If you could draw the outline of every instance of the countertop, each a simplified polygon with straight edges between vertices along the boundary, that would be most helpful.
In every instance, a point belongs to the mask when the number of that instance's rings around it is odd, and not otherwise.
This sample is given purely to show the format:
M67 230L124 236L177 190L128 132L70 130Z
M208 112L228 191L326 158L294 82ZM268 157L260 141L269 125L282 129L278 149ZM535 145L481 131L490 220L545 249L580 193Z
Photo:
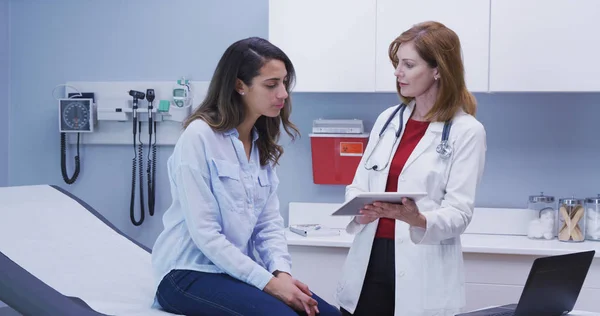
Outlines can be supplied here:
M600 242L585 240L587 241L576 243L558 241L556 238L552 240L534 240L530 239L525 236L505 235L477 234L463 234L461 237L463 253L481 253L500 254L523 255L536 255L545 256L566 254L575 252L591 250L596 250L595 257L600 257ZM304 237L287 230L286 235L288 241L288 245L293 246L337 247L345 248L349 248L352 243L354 235L347 234L343 229L339 236L308 237Z

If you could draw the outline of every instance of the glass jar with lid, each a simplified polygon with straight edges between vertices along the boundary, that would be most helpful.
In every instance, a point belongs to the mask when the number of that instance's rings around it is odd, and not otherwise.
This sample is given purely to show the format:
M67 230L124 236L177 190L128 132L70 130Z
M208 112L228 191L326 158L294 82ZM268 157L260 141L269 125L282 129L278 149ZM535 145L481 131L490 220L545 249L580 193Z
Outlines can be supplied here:
M586 232L586 221L584 200L572 197L573 198L565 198L559 199L558 212L558 238L560 241L571 242L582 242L585 240Z
M585 199L586 207L586 239L589 240L600 241L600 193L597 197L589 198Z
M529 223L528 232L528 237L534 239L553 239L556 234L556 227L555 223L556 219L556 211L555 196L545 196L542 191L540 195L533 195L529 196L528 209L535 211L536 217Z

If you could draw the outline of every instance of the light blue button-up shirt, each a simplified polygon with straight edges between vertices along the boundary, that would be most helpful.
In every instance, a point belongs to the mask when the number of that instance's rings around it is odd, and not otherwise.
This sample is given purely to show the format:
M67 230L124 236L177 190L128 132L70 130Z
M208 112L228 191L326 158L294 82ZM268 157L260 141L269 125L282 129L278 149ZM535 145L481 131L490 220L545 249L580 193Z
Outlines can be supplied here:
M157 286L166 274L173 269L187 269L215 273L225 273L262 290L273 276L272 272L277 270L291 273L291 258L288 252L283 223L279 210L279 201L276 193L279 181L274 169L269 165L261 167L256 142L259 134L254 129L251 154L249 161L236 128L223 133L213 131L207 123L201 120L195 120L183 131L168 162L168 175L170 180L172 203L163 216L164 229L157 239L153 248L152 261Z

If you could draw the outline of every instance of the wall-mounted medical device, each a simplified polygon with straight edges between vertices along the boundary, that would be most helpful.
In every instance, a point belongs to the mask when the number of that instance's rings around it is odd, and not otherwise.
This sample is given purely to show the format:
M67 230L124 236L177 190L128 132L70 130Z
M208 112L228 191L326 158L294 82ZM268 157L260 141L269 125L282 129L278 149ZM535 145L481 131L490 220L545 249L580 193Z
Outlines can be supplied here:
M52 93L58 103L58 111L59 131L61 135L61 170L64 181L69 184L74 183L79 175L81 166L79 152L80 144L109 145L124 145L133 146L134 150L132 165L132 178L130 206L130 218L133 225L140 226L148 215L153 216L155 212L156 189L157 151L159 145L175 145L183 129L182 124L192 112L194 101L204 99L210 83L206 81L194 82L183 78L175 82L171 81L128 82L123 81L105 82L70 82L56 86ZM77 144L77 153L75 157L75 169L72 176L68 176L66 158L67 144ZM57 98L53 94L60 85L65 87L65 98Z
M190 81L184 78L177 80L177 86L173 90L173 101L175 106L181 108L191 106L192 98L191 90L190 85Z
M191 114L191 110L194 98L192 91L190 80L184 79L176 80L175 88L171 83L168 92L164 89L165 83L159 82L152 85L157 104L148 111L148 108L143 106L145 102L143 101L136 105L132 99L124 102L116 102L117 97L111 98L112 104L104 104L98 108L98 121L115 121L124 122L134 120L146 122L152 117L153 122L158 122L171 121L181 123ZM139 84L135 83L128 89L133 90L140 89Z
M142 122L143 134L147 133L148 122L151 116L153 127L156 121L157 127L160 131L154 140L158 146L165 145L175 145L182 131L182 123L192 112L195 106L198 106L205 96L209 85L209 81L192 81L186 78L179 77L174 80L164 81L101 81L95 82L83 81L67 82L64 86L66 95L83 93L93 91L95 95L96 115L95 119L96 123L93 132L80 135L82 144L109 145L131 145L132 123L134 116L133 98L128 94L130 90L146 93L148 89L154 90L155 98L151 107L146 98L139 100L135 114L138 123ZM75 137L67 137L68 144L75 144Z
M73 184L77 179L79 175L81 166L79 153L80 141L80 133L92 133L97 122L96 117L96 107L93 93L78 93L69 96L69 98L58 99L59 121L59 131L61 134L61 173L64 181L68 184ZM67 133L77 133L77 153L74 158L75 164L73 175L69 176L67 171L66 152L66 143Z
M313 133L309 135L311 140L311 148L313 175L313 182L316 184L331 184L346 185L351 183L367 144L369 134L364 132L363 120L353 119L318 119L313 121Z
M58 107L59 111L59 130L64 133L75 132L80 133L93 132L97 122L96 115L96 107L92 98L72 98L68 99L58 99L59 105Z
M152 154L148 153L147 170L146 168L147 179L148 209L150 217L154 215L155 195L156 161L156 155L157 151L156 144L156 132L157 126L156 113L154 109L154 101L156 97L154 89L147 89L145 93L134 90L129 90L128 95L132 97L132 124L133 143L134 155L132 165L132 180L130 204L130 221L136 226L140 226L143 222L145 218L145 206L143 185L144 171L144 145L142 141L142 120L138 121L139 101L146 99L148 104L146 111L148 126L148 147ZM136 170L139 170L139 191L140 213L139 220L136 220L135 215L136 177ZM138 141L137 134L139 133L139 144L135 145ZM134 154L137 149L137 155Z

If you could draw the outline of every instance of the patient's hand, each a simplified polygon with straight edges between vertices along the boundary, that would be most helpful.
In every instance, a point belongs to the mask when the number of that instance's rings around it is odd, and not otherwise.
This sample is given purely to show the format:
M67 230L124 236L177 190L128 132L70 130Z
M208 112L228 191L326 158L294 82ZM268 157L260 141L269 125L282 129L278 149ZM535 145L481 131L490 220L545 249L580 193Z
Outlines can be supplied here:
M279 273L276 277L272 278L265 287L264 291L282 301L296 310L305 312L310 316L318 314L317 301L310 297L313 294L309 291L308 287L301 282L296 280L286 273Z
M303 292L309 296L312 296L312 292L309 290L308 286L298 280L294 279L295 283L296 286ZM320 314L319 313L319 310L317 305L311 306L305 305L305 310L307 309L311 311L314 311L314 315ZM308 313L309 315L313 315L313 314Z
M283 273L279 274L279 277L287 278L291 278L296 286L304 293L309 296L312 296L313 293L310 291L307 285L296 279L287 273ZM318 306L316 305L312 306L305 305L305 309L309 309L314 310L315 314L319 314Z

